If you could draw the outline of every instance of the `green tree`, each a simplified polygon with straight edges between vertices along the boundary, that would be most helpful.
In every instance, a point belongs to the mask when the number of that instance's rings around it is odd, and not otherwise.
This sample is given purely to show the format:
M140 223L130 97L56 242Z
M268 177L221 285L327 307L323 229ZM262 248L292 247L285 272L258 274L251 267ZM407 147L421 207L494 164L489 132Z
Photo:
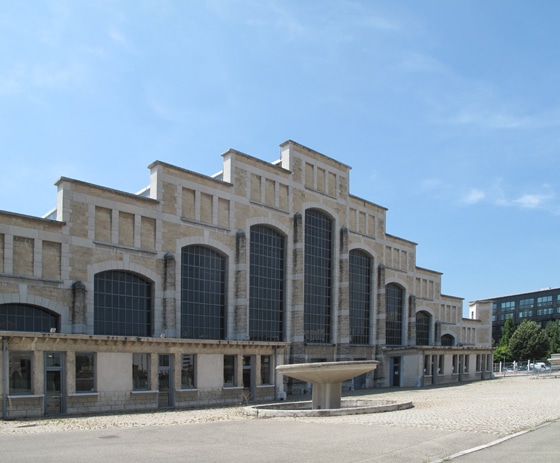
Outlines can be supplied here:
M551 321L547 323L544 329L545 336L547 337L549 344L548 358L552 353L560 353L560 327L556 321Z
M502 335L499 342L498 346L501 347L503 346L506 347L509 345L509 342L513 334L516 330L516 327L513 318L509 318L505 321L504 326L502 331Z
M501 345L495 349L493 357L495 362L502 362L500 361L509 362L515 360L510 351L508 346L506 345Z
M546 358L550 347L548 339L545 333L536 322L528 320L524 320L517 328L511 337L509 344L509 349L512 355L517 361L534 360L540 360Z

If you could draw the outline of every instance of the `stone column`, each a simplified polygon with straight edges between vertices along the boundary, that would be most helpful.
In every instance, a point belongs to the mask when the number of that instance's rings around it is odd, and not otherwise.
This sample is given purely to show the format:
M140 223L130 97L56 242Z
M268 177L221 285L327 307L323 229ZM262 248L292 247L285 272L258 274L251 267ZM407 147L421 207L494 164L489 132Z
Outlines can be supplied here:
M291 311L291 324L290 335L288 339L291 343L290 356L290 363L301 363L305 362L304 329L304 243L303 218L301 213L295 213L293 220L293 237L294 241L293 246L292 290Z
M349 234L348 228L344 226L340 231L339 278L338 307L337 315L338 317L338 332L336 336L335 342L337 346L336 356L336 360L349 360L350 326L350 313L349 306L350 302L349 287L349 252L348 248Z
M169 337L181 337L180 328L176 326L177 321L176 312L176 260L174 255L169 252L164 255L163 283L162 312L162 335Z
M72 302L71 313L72 333L77 334L87 334L87 316L86 293L86 289L85 284L81 281L75 281L72 285Z
M246 249L247 245L246 235L243 230L238 230L236 234L235 276L234 291L235 291L234 298L235 309L234 310L234 323L232 335L233 339L240 340L248 339L249 333L249 323L247 285L247 256Z

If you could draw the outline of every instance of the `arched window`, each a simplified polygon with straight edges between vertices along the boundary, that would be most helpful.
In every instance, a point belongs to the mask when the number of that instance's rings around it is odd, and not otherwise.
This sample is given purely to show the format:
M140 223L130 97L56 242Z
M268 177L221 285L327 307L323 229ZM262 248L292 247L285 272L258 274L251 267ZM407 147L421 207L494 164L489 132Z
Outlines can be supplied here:
M325 214L317 210L306 210L305 217L305 251L304 286L304 334L305 342L312 343L329 343L331 338L331 332L332 252L332 220Z
M39 332L50 332L51 329L58 329L59 316L45 309L32 305L16 303L0 304L0 331L16 331Z
M219 253L207 247L195 245L182 248L181 275L181 337L192 339L225 339L225 288L226 258Z
M147 337L152 336L152 284L138 275L123 271L111 270L96 274L94 278L94 333L100 335L129 336L142 336Z
M455 344L455 339L452 335L448 334L446 334L441 337L441 345L444 346L454 346Z
M430 345L430 322L431 318L430 314L424 311L421 311L416 314L416 345L420 346Z
M403 304L404 290L399 286L395 284L388 284L386 287L386 341L387 345L402 345L403 317Z
M364 252L359 250L351 250L349 256L349 303L350 325L350 344L368 344L370 341L370 316L371 286L371 280L372 258Z
M284 238L281 234L267 226L257 225L250 228L250 288L249 335L251 340L266 341L283 341L284 300L285 285L284 278Z

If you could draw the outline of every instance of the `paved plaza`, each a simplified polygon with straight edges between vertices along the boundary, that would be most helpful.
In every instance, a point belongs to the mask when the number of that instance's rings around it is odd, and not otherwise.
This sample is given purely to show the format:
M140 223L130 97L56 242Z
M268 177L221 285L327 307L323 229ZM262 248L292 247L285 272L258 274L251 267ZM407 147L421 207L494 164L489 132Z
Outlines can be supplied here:
M560 376L503 376L487 381L432 388L379 390L363 397L413 402L415 408L387 413L335 417L258 419L245 416L242 407L122 415L29 420L25 421L0 421L0 453L2 461L17 462L35 461L38 457L44 462L85 462L98 460L128 462L186 461L191 462L294 462L430 462L455 460L459 463L493 461L507 458L509 463L520 461L558 461L560 457L560 443L556 443L560 429Z

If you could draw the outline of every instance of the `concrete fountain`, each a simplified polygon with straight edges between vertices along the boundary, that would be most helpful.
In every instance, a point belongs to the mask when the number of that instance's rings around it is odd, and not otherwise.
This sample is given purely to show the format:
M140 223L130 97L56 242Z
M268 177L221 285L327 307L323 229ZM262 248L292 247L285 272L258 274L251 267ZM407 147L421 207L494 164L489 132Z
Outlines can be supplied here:
M375 413L403 409L412 407L412 402L398 403L394 401L361 399L348 399L342 400L342 383L359 375L375 370L378 366L378 361L342 361L340 362L322 362L284 365L276 367L277 371L283 375L312 384L312 400L304 402L293 402L251 406L246 409L247 413L261 417L282 416L332 416L352 414Z

